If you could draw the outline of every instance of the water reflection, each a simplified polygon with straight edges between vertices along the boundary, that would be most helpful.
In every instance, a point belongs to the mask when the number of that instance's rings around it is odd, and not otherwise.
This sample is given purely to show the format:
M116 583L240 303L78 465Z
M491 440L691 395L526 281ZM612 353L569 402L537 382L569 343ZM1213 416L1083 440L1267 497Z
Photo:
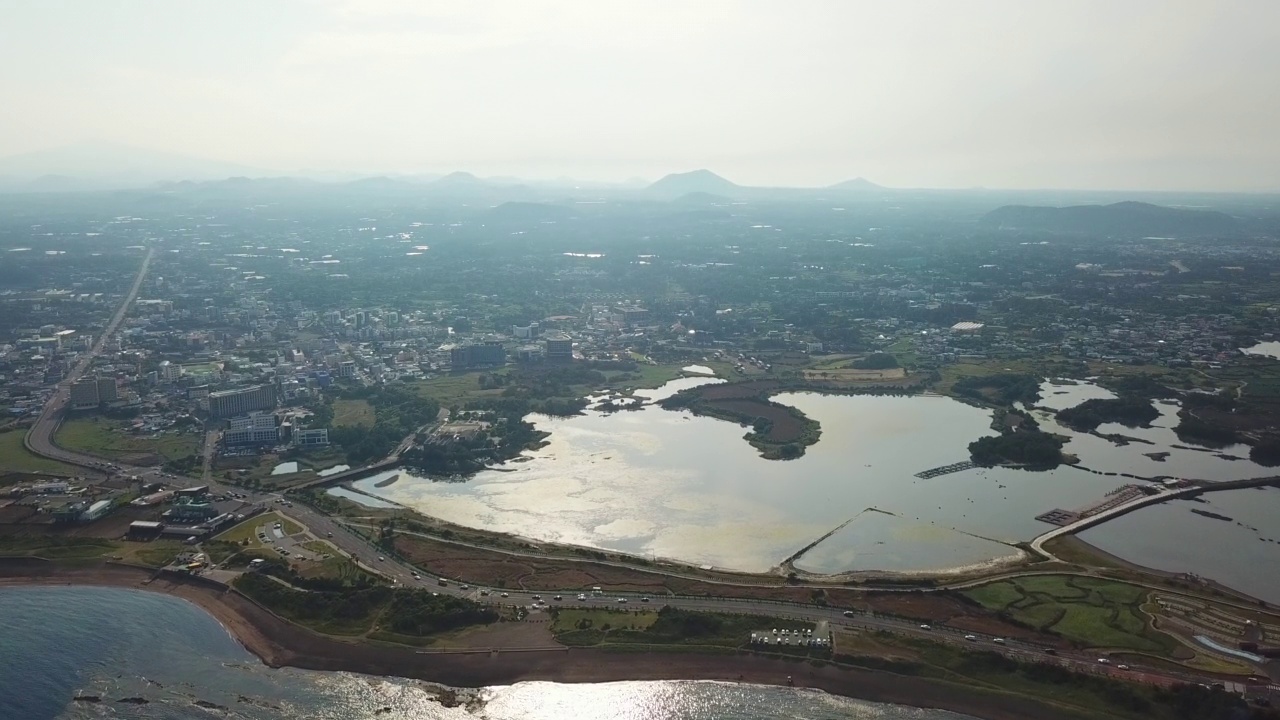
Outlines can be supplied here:
M362 493L353 491L344 487L334 487L325 491L327 495L344 498L365 507L383 509L395 509L400 507L397 504Z
M1071 509L1091 504L1132 478L1168 476L1223 480L1271 475L1230 447L1228 455L1175 447L1176 405L1159 403L1161 415L1150 429L1103 426L1103 430L1149 441L1120 446L1106 439L1060 427L1047 411L1036 411L1042 428L1071 438L1064 450L1080 458L1083 469L1064 466L1047 473L1007 468L979 468L922 480L915 473L967 459L969 442L991 433L991 412L942 397L831 396L793 392L774 397L822 423L822 439L797 461L765 461L741 438L747 430L731 423L653 407L609 415L593 412L570 418L532 417L539 429L550 431L549 444L522 462L483 472L464 483L439 483L398 469L359 481L354 487L454 523L545 540L750 571L765 571L831 532L796 562L800 568L829 573L857 570L913 571L982 563L1011 555L1011 544L1031 539L1052 528L1034 517L1053 508ZM1046 384L1040 406L1065 409L1091 398L1114 397L1108 390L1087 382ZM655 399L716 379L685 378L637 395ZM402 479L385 489L375 485L397 471ZM1164 463L1143 454L1167 451Z
M991 432L989 412L940 397L848 397L799 393L777 396L777 401L795 406L822 424L824 438L801 459L785 462L763 460L742 438L745 430L731 423L656 408L608 416L592 413L567 419L536 417L537 427L551 432L548 446L531 454L531 461L481 473L467 483L436 483L401 471L401 480L388 488L374 487L388 473L358 481L355 487L455 523L541 539L762 572L870 507L888 511L916 527L946 532L955 530L1008 543L1029 539L1047 528L1033 516L1057 506L1079 507L1121 484L1122 480L1064 469L1039 474L1004 468L979 469L923 480L914 476L917 472L966 459L968 442ZM983 562L1012 552L998 543L919 540L908 543L899 529L868 523L811 550L824 571L867 567L855 559L847 568L832 560L846 541L893 543L894 551L875 554L877 569L908 570ZM679 380L653 395L668 395L674 385L706 381Z
M1255 488L1206 494L1198 501L1180 500L1147 507L1085 531L1079 537L1100 549L1137 564L1168 572L1193 573L1271 602L1280 602L1280 574L1274 571L1280 564L1280 488Z

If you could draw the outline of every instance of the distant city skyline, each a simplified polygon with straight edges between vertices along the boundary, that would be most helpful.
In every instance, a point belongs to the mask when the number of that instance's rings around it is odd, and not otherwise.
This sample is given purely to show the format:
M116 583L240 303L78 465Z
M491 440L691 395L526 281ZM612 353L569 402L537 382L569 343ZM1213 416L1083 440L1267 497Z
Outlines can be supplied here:
M205 158L274 175L362 175L471 172L475 175L619 182L705 168L743 185L819 187L861 177L889 187L1280 191L1280 94L1274 91L1280 4L1263 0L1028 3L1006 1L680 3L663 0L639 5L567 0L532 5L504 0L463 4L392 0L230 0L214 3L28 3L0 0L0 89L11 112L0 115L0 176L7 175L4 158L92 140Z

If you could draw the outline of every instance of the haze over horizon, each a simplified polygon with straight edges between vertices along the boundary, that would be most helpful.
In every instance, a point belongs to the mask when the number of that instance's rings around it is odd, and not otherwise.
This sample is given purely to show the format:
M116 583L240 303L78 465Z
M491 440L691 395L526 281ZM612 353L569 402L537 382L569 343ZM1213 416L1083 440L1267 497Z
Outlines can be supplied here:
M268 4L238 0L213 3L22 3L0 0L0 86L11 112L0 114L0 158L97 140L214 160L267 174L381 174L471 172L481 175L614 181L706 168L745 186L824 186L861 176L890 187L950 187L1280 191L1280 93L1271 90L1280 53L1271 29L1280 25L1280 5L1261 0L1030 4L997 0L958 4L940 2L648 3L644 7L566 0L532 6L505 0L457 5L409 0L288 0Z

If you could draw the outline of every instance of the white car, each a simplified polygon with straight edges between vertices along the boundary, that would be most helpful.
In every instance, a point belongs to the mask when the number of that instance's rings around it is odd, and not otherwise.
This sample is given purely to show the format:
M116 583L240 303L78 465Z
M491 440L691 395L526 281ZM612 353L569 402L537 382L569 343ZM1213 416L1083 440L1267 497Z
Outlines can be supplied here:
M509 597L509 593L505 592L502 592L500 596L503 598L507 598Z
M585 594L578 594L577 596L577 600L580 601L586 601L587 598Z
M976 642L978 638L974 635L971 634L963 636L965 640L971 642Z
M1121 664L1116 666L1118 669L1124 671L1130 670L1130 666L1126 664Z
M932 629L931 625L927 624L922 624L918 627L923 630L932 630Z
M995 638L991 641L997 644L1005 644L1005 640L1001 637L997 637Z
M1098 658L1097 662L1100 664L1107 665L1111 664L1110 660L1106 658Z
M626 598L619 597L616 601L620 604L625 604L628 602Z

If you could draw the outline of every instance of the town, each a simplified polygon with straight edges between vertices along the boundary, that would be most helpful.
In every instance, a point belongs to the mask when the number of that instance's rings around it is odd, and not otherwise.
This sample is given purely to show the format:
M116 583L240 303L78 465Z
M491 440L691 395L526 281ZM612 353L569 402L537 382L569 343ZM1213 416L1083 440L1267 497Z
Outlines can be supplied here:
M107 558L121 567L159 568L231 587L282 618L315 628L332 627L325 592L369 598L369 612L397 619L359 630L409 645L457 628L550 615L557 647L622 642L608 627L629 614L656 620L646 642L668 642L658 607L693 628L727 603L692 597L713 594L789 603L785 611L757 605L750 612L796 619L779 632L776 619L715 626L707 642L833 660L878 632L882 643L979 644L1020 661L1053 662L1072 672L1168 687L1191 682L1260 701L1276 695L1276 662L1265 633L1280 626L1268 603L1197 572L1113 572L1075 536L1140 508L1276 485L1267 468L1280 462L1280 354L1276 349L1280 218L1249 196L1222 197L1205 233L1173 238L1124 225L1104 234L991 220L1002 199L964 193L923 197L860 193L738 200L698 192L672 200L610 194L590 203L509 201L473 205L396 193L319 198L265 181L228 182L167 189L162 210L148 191L123 193L111 214L29 206L0 226L0 472L0 555ZM581 536L565 541L433 514L404 487L466 485L482 474L535 467L559 438L552 422L629 411L737 423L764 475L840 441L819 419L782 401L787 392L865 397L943 396L990 417L948 455L900 474L921 483L1072 468L1128 481L1017 511L1037 531L975 551L977 559L1013 554L1016 564L933 574L908 568L821 565L851 519L776 562L774 573ZM1151 600L1168 619L1159 630L1138 617L1118 640L1114 624L1068 628L1079 594L1124 617ZM1134 470L1091 449L1093 441L1167 463L1158 472ZM578 587L499 570L517 558L585 581ZM387 587L424 594L432 621L410 621L404 595L383 595ZM933 600L897 607L893 594L914 585ZM1179 451L1203 458L1203 471L1178 464ZM1215 463L1258 471L1218 476ZM1149 599L1141 586L1170 576Z

